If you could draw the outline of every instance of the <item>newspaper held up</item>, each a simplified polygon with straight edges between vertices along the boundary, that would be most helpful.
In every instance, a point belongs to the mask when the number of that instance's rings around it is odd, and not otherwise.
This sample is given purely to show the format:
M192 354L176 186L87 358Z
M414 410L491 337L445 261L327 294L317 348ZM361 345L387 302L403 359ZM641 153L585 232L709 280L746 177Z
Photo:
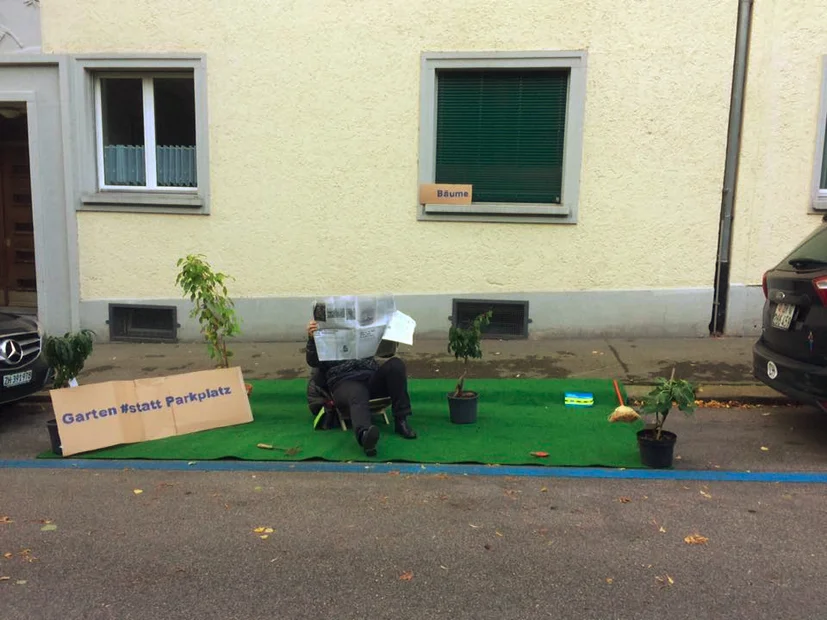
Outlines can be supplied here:
M392 295L378 296L347 296L331 297L313 303L313 316L318 325L318 329L314 335L318 356L321 361L332 361L358 359L375 356L382 340L412 344L414 331L416 323L412 318L396 310L395 301Z

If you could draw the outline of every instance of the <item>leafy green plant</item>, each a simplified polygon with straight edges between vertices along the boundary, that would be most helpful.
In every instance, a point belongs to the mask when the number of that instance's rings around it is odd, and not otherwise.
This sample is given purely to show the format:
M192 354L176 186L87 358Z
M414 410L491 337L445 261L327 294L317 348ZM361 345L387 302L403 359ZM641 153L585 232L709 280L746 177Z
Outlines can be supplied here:
M477 316L468 328L457 326L452 326L449 331L448 352L454 354L455 359L463 359L463 372L458 381L455 394L456 397L461 397L463 393L464 381L467 374L469 359L478 359L482 357L481 340L482 328L489 325L493 312L490 310Z
M686 380L674 379L675 372L673 368L670 379L658 378L655 387L643 398L643 413L655 414L655 425L656 439L660 441L663 425L674 406L688 415L695 411L695 386Z
M184 296L188 298L195 304L189 316L197 319L206 342L210 357L218 362L219 367L227 368L233 353L228 349L227 340L240 332L240 322L236 314L234 303L230 297L225 282L232 277L213 270L203 255L198 254L179 259L176 265L181 269L176 278L176 284L182 288Z
M86 361L92 352L94 333L90 330L80 330L80 331L59 336L45 336L43 344L43 354L48 364L55 371L53 387L57 389L68 387L70 380L77 377L82 370Z

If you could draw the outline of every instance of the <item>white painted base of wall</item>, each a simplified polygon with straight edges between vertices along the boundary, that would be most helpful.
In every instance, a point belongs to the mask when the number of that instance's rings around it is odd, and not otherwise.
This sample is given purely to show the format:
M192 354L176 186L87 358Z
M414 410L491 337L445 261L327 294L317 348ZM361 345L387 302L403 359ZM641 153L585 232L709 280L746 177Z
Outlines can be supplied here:
M443 338L448 333L454 298L528 301L529 307L529 338L614 337L703 337L708 335L712 308L713 293L712 288L643 290L454 295L397 295L397 307L417 319L417 336L421 338ZM243 322L240 340L253 341L302 341L313 298L240 298L236 299L236 308ZM172 305L178 307L179 340L186 341L200 338L197 324L189 318L190 304L184 300L158 299L83 300L80 310L82 327L94 330L102 341L108 340L108 303L124 303ZM727 334L741 336L759 334L763 295L760 287L737 285L731 289Z

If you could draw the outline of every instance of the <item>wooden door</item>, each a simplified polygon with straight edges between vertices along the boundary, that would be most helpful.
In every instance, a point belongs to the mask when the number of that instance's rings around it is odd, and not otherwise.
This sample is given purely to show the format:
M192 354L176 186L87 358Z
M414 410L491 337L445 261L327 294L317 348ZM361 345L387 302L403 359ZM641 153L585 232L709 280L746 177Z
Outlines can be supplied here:
M0 238L2 257L0 268L0 302L7 306L22 307L37 307L34 237L28 148L24 141L13 143L0 143Z

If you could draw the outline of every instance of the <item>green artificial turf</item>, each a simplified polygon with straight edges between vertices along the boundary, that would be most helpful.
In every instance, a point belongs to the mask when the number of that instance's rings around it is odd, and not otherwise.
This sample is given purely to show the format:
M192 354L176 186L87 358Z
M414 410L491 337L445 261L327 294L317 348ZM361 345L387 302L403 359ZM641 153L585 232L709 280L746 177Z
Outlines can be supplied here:
M351 431L333 430L312 430L313 419L306 405L306 380L255 381L251 400L254 422L141 443L118 446L78 455L71 458L181 460L191 461L224 459L265 460L391 461L425 463L469 463L515 465L641 467L635 433L643 427L642 423L608 423L607 417L619 403L611 380L525 379L468 380L467 388L480 392L478 419L474 425L455 425L450 422L446 395L455 384L449 380L410 380L409 387L414 413L409 422L419 435L417 440L405 440L393 434L392 427L378 421L382 433L376 457L368 458L357 444ZM563 404L565 392L589 392L594 394L594 406L586 408L567 407ZM256 447L261 442L281 449L267 450ZM548 452L547 459L530 455L534 451ZM41 458L55 457L48 451Z

